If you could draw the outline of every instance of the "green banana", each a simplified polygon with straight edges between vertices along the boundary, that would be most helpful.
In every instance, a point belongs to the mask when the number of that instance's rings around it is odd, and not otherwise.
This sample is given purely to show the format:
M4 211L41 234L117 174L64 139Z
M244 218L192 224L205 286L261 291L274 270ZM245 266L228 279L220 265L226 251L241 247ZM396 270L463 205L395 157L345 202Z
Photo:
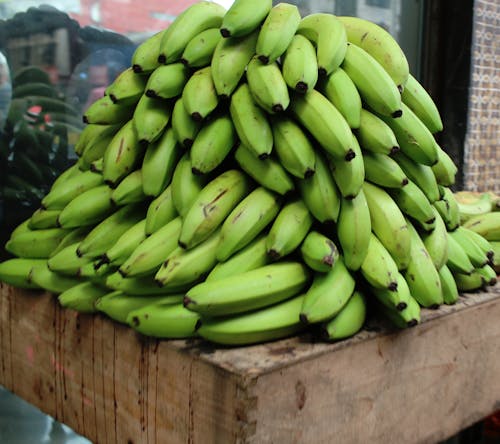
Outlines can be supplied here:
M401 116L397 118L389 117L383 115L379 113L378 115L392 130L395 135L401 151L416 163L431 166L438 162L438 147L432 134L414 113L402 102L401 107L403 111Z
M193 120L185 108L182 96L176 100L172 113L171 120L171 124L176 140L185 148L189 149L192 145L197 134L201 126L201 122L197 122Z
M220 230L215 230L209 237L192 248L187 250L179 246L169 254L160 268L155 275L155 280L160 287L169 288L173 286L177 287L181 285L190 285L196 283L212 270L217 263L216 252L220 237Z
M454 185L456 176L458 169L453 160L450 156L445 150L438 146L437 150L438 158L438 162L431 166L433 172L436 178L437 184L444 186L450 186Z
M490 244L491 249L490 252L490 264L499 275L500 273L500 241L491 241Z
M29 230L18 234L14 237L12 237L5 243L5 250L13 255L22 258L31 258L35 259L48 258L52 252L69 232L69 230L62 228L49 228L45 229Z
M56 254L52 255L47 261L47 266L51 271L65 275L73 276L77 276L80 267L88 263L92 263L93 257L89 256L79 256L77 252L80 242L76 242L69 245L62 249Z
M437 107L430 95L414 76L410 73L401 95L403 101L427 127L432 134L443 130L443 124Z
M266 246L268 255L275 261L288 255L297 249L305 238L313 222L313 218L303 201L299 198L288 202L281 208L270 228L266 240Z
M216 255L218 261L224 261L238 251L242 249L260 234L275 218L279 211L281 204L281 199L279 195L262 187L258 187L246 196L232 211L228 216L222 225L220 242L217 248Z
M127 317L129 313L147 306L160 303L166 305L170 304L173 305L181 304L183 299L183 295L169 295L165 296L159 295L148 296L150 295L132 296L118 290L107 293L96 299L94 303L95 308L100 312L104 313L109 317L114 320L121 323L126 323Z
M451 305L456 303L459 298L459 294L456 282L454 277L449 268L444 264L438 271L441 282L441 286L442 290L444 304Z
M206 277L206 281L214 280L218 280L229 276L234 275L255 269L270 263L271 259L267 253L266 242L266 235L262 234L255 239L224 262L218 262Z
M59 294L58 299L61 306L74 310L81 313L94 313L97 311L95 304L96 300L109 292L109 290L92 282L83 282L66 290Z
M301 323L315 323L328 321L334 317L345 305L353 293L355 286L355 281L349 270L346 267L341 258L339 258L331 270L326 273L315 273L313 278L312 283L305 293L300 316Z
M151 98L144 94L138 102L133 115L132 121L135 128L139 144L147 144L155 142L162 135L170 120L173 106L170 102L161 99Z
M214 117L214 119L202 126L194 141L190 150L190 154L193 171L197 174L203 174L211 172L223 162L233 148L237 143L237 135L229 113Z
M160 195L170 183L172 178L173 172L178 161L182 154L181 147L175 138L173 129L168 126L159 139L147 146L142 163L142 190L144 195L156 197Z
M458 272L452 272L459 292L470 292L474 291L483 290L487 285L485 277L481 274L475 270L470 273L466 274Z
M272 8L272 0L235 0L227 11L223 18L220 27L221 34L224 38L244 36L259 28L261 24L265 19Z
M475 243L479 247L480 247L483 252L489 260L491 262L495 256L500 257L500 253L498 256L495 254L495 250L494 245L499 241L489 241L482 236L482 235L477 233L469 228L462 226L461 229L461 235L464 237L468 237L470 242Z
M329 238L323 234L312 229L306 236L300 247L301 256L305 264L314 271L321 273L326 273L330 271L339 258L340 253L334 242Z
M107 87L104 94L109 95L112 102L122 105L135 105L144 93L148 77L147 75L140 75L134 72L133 68L129 67L121 72Z
M379 186L385 188L401 188L408 184L408 178L397 162L393 158L386 154L367 151L363 153L364 168L366 180Z
M365 260L368 253L368 249L371 237L371 222L370 213L365 194L362 189L355 198L349 199L342 198L337 225L337 235L342 251L344 262L348 269L352 271L358 270Z
M265 64L274 63L288 48L293 38L301 20L300 12L296 5L285 3L279 3L271 9L267 15L260 29L256 46L256 54L261 62Z
M484 251L477 243L472 240L470 236L465 233L465 231L470 230L462 225L453 231L448 234L455 239L462 247L468 256L475 268L479 268L484 266L488 264L490 260L487 255Z
M165 190L154 199L150 203L147 210L145 224L145 234L148 236L155 232L167 223L169 222L177 216L177 212L174 205L172 197L172 189L170 185L164 189Z
M167 32L169 28L165 28L149 37L135 48L131 58L131 65L134 72L138 74L143 73L151 73L160 66L158 59L160 52L160 43L164 36Z
M69 179L79 175L83 173L82 172L78 167L79 166L75 163L69 167L65 170L60 173L55 179L51 186L50 191L54 190L59 187Z
M366 51L362 48L353 44L348 44L346 53L341 67L353 82L358 90L362 100L373 110L382 115L397 118L401 117L402 113L402 106L400 93L396 85L387 72L379 62Z
M314 175L316 159L315 150L310 140L298 124L288 117L282 116L273 119L272 126L274 145L274 150L280 163L290 174L301 179L307 178Z
M362 149L364 152L368 151L374 153L385 154L387 155L397 153L400 149L393 131L384 121L366 109L362 108L360 116L360 125L355 131L356 136Z
M195 68L201 68L210 65L214 52L215 48L222 37L218 28L215 27L204 30L192 38L185 47L180 60L183 64L192 69Z
M409 299L410 303L407 308L401 311L389 307L379 303L377 307L381 314L385 317L391 322L391 324L401 329L413 327L419 324L421 319L421 313L420 306L416 300L413 297Z
M183 103L186 110L195 121L201 121L207 117L218 105L219 101L212 76L211 67L207 66L194 72L186 83L182 92Z
M353 336L361 330L366 319L367 313L367 308L364 295L358 291L354 291L354 292L347 302L334 318L322 325L322 338L328 341L338 341Z
M371 21L357 17L347 16L337 16L346 29L347 38L349 42L362 48L378 61L389 75L397 86L399 90L403 90L408 80L409 74L409 66L405 54L397 42L391 34L381 26Z
M241 143L247 147L255 156L264 159L271 153L273 145L273 139L271 126L263 110L257 105L252 97L248 83L242 83L236 90L231 97L230 107L229 107L232 120Z
M269 114L281 113L287 109L290 102L290 98L287 86L277 62L270 63L266 64L262 63L258 57L254 56L247 65L246 77L251 94L257 104Z
M282 71L284 79L289 88L303 94L309 90L314 89L318 80L318 65L316 57L316 50L312 43L305 37L299 34L295 34L290 44L282 57Z
M103 158L103 174L104 182L114 188L129 172L133 171L138 164L142 161L143 154L145 149L144 145L139 143L139 137L133 119L125 123L115 135L108 146Z
M257 158L245 145L241 144L235 151L234 156L240 168L259 184L264 187L281 195L285 195L293 190L295 186L293 181L279 161L272 157L268 157L262 160Z
M472 217L492 212L494 203L492 197L489 193L484 193L477 195L475 195L473 199L461 200L457 197L457 202L459 210L460 216L460 223L463 225L466 221Z
M465 222L463 226L479 234L486 239L490 241L500 241L500 212L489 212L491 213L481 214L472 217Z
M496 284L498 280L497 277L497 273L493 267L487 264L486 264L481 267L477 267L475 271L481 275L484 279L487 285L488 285L492 286Z
M337 221L340 209L340 203L341 195L335 183L330 170L322 154L316 151L316 160L315 173L311 176L296 182L301 196L312 215L321 223L329 223Z
M245 345L264 342L284 338L296 334L305 328L303 324L299 322L299 314L303 299L303 295L299 295L274 305L250 312L223 318L202 318L199 327L197 331L200 336L212 342L227 345Z
M407 282L404 276L399 272L396 279L397 281L397 289L393 291L370 286L369 291L376 298L378 302L390 309L394 309L398 311L404 311L412 304L411 299L413 299Z
M433 208L435 219L434 229L430 232L421 234L421 237L428 252L434 264L436 269L440 270L447 263L448 255L448 238L447 229L443 219L437 211Z
M107 95L96 100L87 108L83 114L83 122L86 124L98 124L103 125L122 124L128 121L132 116L135 106L130 104L124 104L114 103L110 97Z
M12 286L19 288L30 289L39 289L42 288L31 280L31 270L36 267L46 266L46 259L11 258L0 262L0 281Z
M29 220L28 226L32 230L51 228L57 228L57 219L59 214L61 210L48 210L43 208L39 208L33 212Z
M366 181L363 188L370 214L372 230L380 241L390 254L397 265L399 271L405 269L408 265L410 260L411 238L405 217L395 202L385 190Z
M219 4L212 2L204 1L200 1L188 7L181 12L170 25L160 41L158 60L160 63L169 64L180 60L183 52L189 41L201 32L207 29L220 27L226 12L225 8Z
M219 227L233 209L251 190L251 184L249 178L242 172L236 169L232 169L224 172L204 186L183 218L179 239L179 246L186 249L190 249L204 241Z
M302 35L309 39L316 47L316 53L319 74L323 76L330 74L342 64L347 50L347 36L343 25L334 15L325 13L315 13L302 18L297 30L297 33Z
M105 264L109 264L118 266L124 263L136 248L146 237L145 229L146 223L146 219L142 219L130 228L118 238L114 244L102 257L98 267Z
M398 266L390 254L374 233L372 233L369 241L368 248L365 258L360 267L360 271L365 280L373 287L383 289L387 289L391 291L396 291L398 286L397 284Z
M106 151L109 144L117 131L109 131L92 141L88 144L78 160L78 166L80 170L85 171L91 170L92 164L95 161L103 157Z
M448 230L451 231L455 230L460 224L460 215L459 211L458 204L452 191L447 187L440 186L440 192L443 197L437 201L432 204L438 211L445 222Z
M87 235L92 228L92 226L78 227L80 228L71 229L67 235L62 238L61 242L57 246L51 253L49 257L50 258L54 256L58 253L63 249L72 244L81 242Z
M141 202L144 200L145 196L143 189L143 173L141 169L139 169L128 174L118 185L112 192L111 199L113 205L118 206L126 205Z
M145 95L151 98L156 98L169 99L177 97L181 95L184 87L189 78L189 70L185 65L179 62L180 63L174 63L156 68L150 75L145 88Z
M126 323L135 330L143 335L161 338L169 338L174 339L187 338L197 336L196 327L200 318L198 314L187 309L181 304L173 304L168 301L166 302L159 302L139 308L130 311L126 319Z
M306 93L301 95L297 94L293 96L289 107L292 114L297 121L307 129L324 150L335 158L339 159L349 160L353 158L355 154L352 147L353 139L351 130L348 124L342 115L328 99L316 90L311 90Z
M193 174L189 153L185 153L179 160L173 172L171 183L171 190L173 203L176 210L179 215L184 216L187 212L205 184L207 179L203 176Z
M204 316L220 316L245 312L269 306L299 294L309 282L311 274L306 266L298 262L291 262L283 261L278 263L264 266L250 271L218 280L199 283L187 291L183 305L190 310L194 311Z
M171 252L177 248L177 244L182 225L182 218L176 217L161 228L140 242L129 255L127 259L120 265L119 272L124 277L137 277L149 275L156 272Z
M448 233L448 259L446 264L450 269L454 273L469 274L473 273L474 269L475 268L461 244L457 242L457 240Z
M242 37L233 37L221 39L215 48L211 63L211 71L215 88L219 97L223 100L228 100L239 84L246 70L247 65L255 53L259 31L258 30Z
M175 295L187 291L187 287L184 285L177 288L175 287L169 287L163 288L158 286L154 279L154 274L138 277L124 278L119 272L115 272L106 277L106 281L105 282L107 287L114 290L119 290L127 294L134 296L141 296L145 295L149 296L158 295Z
M58 225L64 228L75 228L83 226L93 225L101 221L113 211L113 205L111 199L112 190L106 185L99 185L84 192L71 200L61 211L58 218Z
M326 78L321 84L320 91L327 97L343 116L352 129L359 128L360 126L362 104L360 95L354 83L344 70L339 67Z
M32 268L29 275L29 279L36 285L41 288L52 293L59 294L83 282L78 278L70 276L65 276L50 270L45 261L45 264L38 266Z

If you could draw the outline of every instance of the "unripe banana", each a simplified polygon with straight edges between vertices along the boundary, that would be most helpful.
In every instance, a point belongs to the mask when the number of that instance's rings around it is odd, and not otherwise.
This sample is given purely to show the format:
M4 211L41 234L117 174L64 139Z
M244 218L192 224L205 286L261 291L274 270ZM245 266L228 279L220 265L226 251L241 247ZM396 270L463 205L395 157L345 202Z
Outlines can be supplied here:
M452 186L455 182L455 180L458 169L454 162L448 153L440 147L437 150L438 158L438 162L431 167L434 174L436 178L437 184L444 186Z
M233 148L237 143L237 134L229 114L223 114L218 116L203 126L197 135L190 150L190 154L193 171L197 174L202 174L209 173L221 164Z
M101 221L113 211L113 205L111 199L112 190L106 185L100 185L84 192L73 199L64 207L59 215L58 220L59 225L64 228L75 228L83 226L93 225Z
M455 230L460 224L460 214L458 204L454 195L452 191L447 187L439 186L440 190L440 193L443 197L437 201L432 204L438 211L444 220L448 230L451 231Z
M204 30L221 26L222 20L226 12L225 8L219 4L212 2L204 1L200 1L183 10L170 25L160 41L158 61L164 64L169 64L177 61L180 59L185 48L191 39Z
M487 240L492 241L500 241L500 212L492 212L471 217L466 223L465 221L464 227L468 228L473 231L479 234Z
M116 131L111 131L106 134L104 134L88 144L78 160L77 164L79 169L83 171L93 170L92 167L92 163L99 159L103 158L108 146L116 133Z
M183 147L189 149L192 145L197 134L201 126L201 122L197 122L193 120L185 108L182 96L176 100L171 117L171 123L175 138Z
M393 291L397 291L397 282L398 268L393 258L374 233L372 233L365 258L360 268L362 275L370 285L377 288L386 289Z
M77 164L75 163L62 172L61 173L54 181L51 186L50 191L54 190L71 178L79 175L83 172L79 169ZM79 140L80 140L82 132L81 134L80 132L80 136ZM88 124L86 128L89 126Z
M285 53L282 58L282 71L284 80L290 88L300 93L304 93L314 88L318 80L318 65L316 57L316 50L312 43L305 37L297 33L293 38Z
M168 31L167 27L148 38L138 46L135 49L131 59L131 65L135 73L149 73L155 70L160 64L158 61L158 57L160 53L160 43L164 35Z
M221 229L221 238L216 252L217 260L224 261L238 251L242 249L260 234L266 227L275 218L279 211L281 202L280 196L262 187L258 187L247 196L236 206L223 223Z
M495 250L494 245L499 241L489 241L484 238L481 234L477 233L469 228L462 226L461 231L462 236L468 237L470 241L476 244L483 252L491 263L494 257L500 259L500 253L498 256L495 254Z
M288 48L293 38L301 19L300 12L296 5L285 3L279 3L272 8L264 21L260 30L256 46L256 54L261 62L265 64L274 63Z
M344 262L348 269L354 271L359 269L365 260L368 253L368 248L371 236L371 222L370 213L364 192L362 189L354 199L347 199L343 198L341 202L337 226L337 234L342 251Z
M281 113L287 109L290 102L287 85L283 77L277 62L267 64L263 64L255 55L247 65L246 77L250 91L256 103L269 114Z
M145 195L155 197L159 196L170 183L172 178L173 172L178 161L182 154L181 147L175 138L173 128L167 127L161 137L153 143L147 146L142 164L142 190Z
M169 295L165 296L159 295L147 296L149 295L134 296L118 291L113 291L100 297L95 301L94 305L97 310L104 313L109 317L114 320L121 323L126 323L127 317L129 313L147 306L160 303L166 306L170 304L175 305L182 304L183 295Z
M231 169L224 172L208 183L200 192L183 218L182 227L179 238L179 245L183 248L189 249L199 244L208 238L222 223L233 209L251 190L251 182L245 173L235 169Z
M339 214L341 196L334 181L330 170L323 156L318 152L316 152L316 163L314 175L297 181L297 187L298 187L302 198L313 216L322 223L327 223L336 222Z
M77 155L81 156L86 149L96 141L103 137L107 137L109 135L114 135L121 126L117 124L113 125L88 124L84 128L80 133L76 142L74 146L74 150ZM62 173L58 178L57 181L64 181L65 177ZM71 167L67 170L67 174L71 175ZM53 185L53 187L57 187L56 181Z
M358 140L363 151L368 151L387 155L397 153L400 149L393 131L384 121L366 109L362 108L360 116L360 124L355 133Z
M273 142L272 130L264 111L257 105L252 97L248 83L242 83L236 90L231 97L230 108L230 112L232 120L241 143L247 147L255 156L264 159L272 152Z
M221 99L228 99L236 89L245 72L248 63L255 53L257 39L259 34L258 29L248 35L241 37L233 37L221 39L216 47L212 58L211 69L213 79L216 90Z
M106 95L93 102L85 111L83 115L83 122L87 124L114 125L112 124L123 124L131 118L136 104L131 105L114 103L108 95Z
M145 95L154 98L158 98L169 99L177 97L181 95L184 87L189 78L189 70L185 65L180 62L158 67L152 72L145 87Z
M453 275L448 267L445 265L438 270L438 271L441 282L441 286L442 290L444 304L450 305L454 304L458 301L459 297L458 289Z
M201 68L210 65L215 48L222 37L218 28L215 27L204 30L192 38L186 46L182 54L181 62L190 68Z
M343 116L351 128L359 128L360 125L362 104L360 95L355 85L351 79L342 68L339 67L324 80L321 84L321 91L333 104Z
M30 280L31 270L35 267L45 266L47 260L44 259L11 258L0 262L0 281L18 288L31 289L39 289L42 288Z
M92 263L93 258L88 256L83 257L77 254L79 243L78 241L62 249L56 254L51 256L47 261L47 266L51 271L65 275L73 276L77 276L80 267L88 263Z
M437 107L433 100L429 94L416 78L409 74L408 78L402 93L402 100L427 127L432 134L443 130L443 124Z
M190 158L188 153L185 153L180 159L177 164L172 175L171 187L172 199L176 210L179 215L184 216L187 212L207 181L207 177L193 174Z
M58 253L63 249L70 245L81 242L91 230L93 226L85 226L70 230L68 234L64 237L58 245L51 253L49 257L50 258L54 256Z
M183 103L187 112L188 112L195 121L201 121L207 117L217 106L219 101L211 73L211 67L207 66L194 72L186 83L183 90L182 95Z
M332 320L329 321L322 326L322 338L329 341L335 341L344 339L353 336L362 329L366 318L367 309L364 295L360 291L355 291L349 299L348 301Z
M460 221L463 225L469 218L477 216L483 214L489 213L493 211L494 202L490 193L483 193L474 195L474 197L466 199L460 198L461 194L463 196L466 191L461 192L457 193L457 202L459 210L460 216Z
M309 177L314 174L315 169L316 157L314 148L311 142L299 125L289 118L284 116L273 118L272 125L274 145L274 150L282 166L290 173L296 177L303 179Z
M446 264L448 257L448 238L446 226L443 220L437 211L433 208L435 219L434 229L431 232L422 234L421 237L428 252L437 270L439 270Z
M179 247L175 249L167 256L165 261L155 275L155 280L159 286L166 288L175 287L182 285L191 285L197 282L210 272L217 263L216 252L220 237L220 230L217 230L206 239L189 250Z
M363 153L364 168L367 182L368 181L384 188L401 188L408 184L408 178L397 162L391 157L385 154L367 151Z
M146 215L145 226L145 234L148 236L155 232L167 223L169 222L177 216L177 212L174 205L172 197L172 189L169 185L162 193L149 204Z
M274 260L278 260L291 253L300 245L306 236L313 222L313 217L308 210L307 207L301 199L296 199L290 201L283 206L271 226L266 239L266 246L269 256Z
M32 230L31 229L29 225L30 223L31 217L28 218L16 226L12 231L10 235L10 239L11 239L22 233L28 232Z
M292 97L290 108L292 114L311 134L326 152L330 154L335 158L349 160L355 156L352 145L352 133L345 119L330 101L318 91L312 89L306 93L301 95L297 94Z
M307 235L301 245L300 250L301 256L305 263L313 270L317 272L324 273L329 272L335 264L339 257L339 252L337 247L331 239L317 231L312 230Z
M119 272L124 277L136 277L149 275L156 272L171 252L177 248L177 244L182 224L182 219L177 217L140 242L125 261L120 265Z
M489 259L487 255L480 246L475 243L464 231L470 230L462 225L453 231L448 234L455 239L462 247L468 256L475 268L480 268L489 263Z
M5 245L5 250L13 255L22 258L48 258L52 252L69 232L69 230L61 228L46 228L48 229L29 230L18 234L14 237L10 238Z
M163 133L171 117L173 106L170 102L161 99L151 98L144 94L139 101L134 112L132 120L136 131L139 144L147 144L155 142Z
M188 288L184 285L177 288L173 287L163 288L158 286L154 279L154 274L144 276L140 277L124 278L118 271L106 277L105 283L107 287L114 290L119 290L127 294L134 296L140 296L145 295L149 296L158 295L177 295L180 293L185 293Z
M206 281L222 279L229 276L234 275L255 269L270 263L271 259L267 253L266 244L266 235L262 234L246 246L233 255L227 260L223 262L218 262L206 277Z
M272 157L268 157L262 160L258 159L245 145L241 144L235 151L234 156L241 169L244 171L258 183L264 187L279 194L284 195L292 191L295 187L292 179L280 163Z
M343 24L346 30L348 42L361 47L380 63L390 76L400 91L404 88L407 82L409 74L409 66L405 54L395 39L382 27L371 21L357 17L345 16L339 16L338 18Z
M112 192L111 199L113 205L118 206L142 202L146 197L143 191L143 172L139 169L128 174L118 185Z
M448 233L448 258L446 264L450 269L453 273L470 274L474 271L474 267L475 268L466 252L462 246L455 238L451 236L451 233Z
M257 29L265 19L272 8L272 0L235 0L224 16L220 28L221 35L225 38L232 37L237 37L246 35Z
M207 316L220 316L245 312L265 307L282 301L300 293L308 283L310 278L310 272L306 266L300 263L283 261L278 263L265 266L233 276L218 280L200 283L191 288L186 294L183 305L188 309Z
M475 270L469 274L465 274L458 272L452 272L459 292L470 292L480 290L484 290L487 285L486 278Z
M483 277L487 285L488 285L492 286L496 284L498 280L497 278L497 274L494 268L487 264L477 268L474 270Z
M135 105L144 93L148 77L147 75L140 75L134 72L133 68L129 67L120 73L105 90L105 94L108 95L113 103L129 105Z
M397 289L393 291L388 289L382 289L374 287L370 287L368 291L383 305L390 309L394 309L398 311L405 311L412 303L412 296L407 282L404 276L400 273L397 274Z
M145 231L146 219L143 219L134 225L121 235L115 243L103 256L99 265L106 264L110 264L117 267L125 262L135 249L146 237Z
M59 294L81 283L82 281L76 277L66 276L54 272L49 269L46 264L34 267L33 267L30 272L29 278L34 284L43 289L52 293Z
M126 323L138 332L144 335L153 337L177 339L186 338L197 336L196 327L200 318L198 314L187 309L181 304L172 304L169 302L159 302L130 311L126 319Z
M51 228L57 228L57 219L59 214L61 210L48 210L43 208L39 208L34 211L29 220L28 226L32 230Z
M299 295L274 305L250 312L228 317L218 318L201 318L201 325L198 330L199 335L204 338L215 343L231 345L246 345L280 339L297 333L304 329L304 325L299 322L298 318L303 298L303 295Z
M61 306L74 310L81 313L95 313L97 310L95 306L96 300L110 291L102 286L94 284L93 282L83 282L65 291L58 295L58 300Z
M302 18L296 33L303 35L316 45L316 51L318 66L319 75L329 75L342 64L347 51L347 36L343 25L334 15L325 13L315 13Z
M409 299L410 303L407 308L401 311L397 310L381 304L378 304L377 308L382 314L385 317L395 326L402 329L416 326L420 323L421 313L420 306L416 300L413 297Z

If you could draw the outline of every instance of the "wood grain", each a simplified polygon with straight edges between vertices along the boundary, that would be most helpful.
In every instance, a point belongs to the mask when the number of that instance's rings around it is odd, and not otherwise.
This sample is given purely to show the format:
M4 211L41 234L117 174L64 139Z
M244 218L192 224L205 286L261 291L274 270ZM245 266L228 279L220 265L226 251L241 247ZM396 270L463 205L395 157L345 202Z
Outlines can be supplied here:
M457 305L424 312L422 324L412 329L397 332L375 319L354 338L334 344L317 342L308 334L266 344L236 348L215 347L200 340L178 341L160 341L139 336L130 329L99 315L83 315L61 308L51 294L15 289L0 283L0 384L71 427L95 443L334 443L433 443L452 435L500 407L500 288L494 286L489 292L463 296Z

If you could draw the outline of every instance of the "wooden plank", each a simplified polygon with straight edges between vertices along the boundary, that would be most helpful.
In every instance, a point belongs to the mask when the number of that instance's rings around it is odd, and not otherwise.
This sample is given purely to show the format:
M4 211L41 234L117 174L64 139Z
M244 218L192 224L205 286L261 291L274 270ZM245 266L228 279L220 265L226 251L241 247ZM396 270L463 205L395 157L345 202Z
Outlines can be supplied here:
M273 443L314 442L433 443L450 436L500 407L500 288L494 287L488 292L467 296L454 306L424 312L422 325L397 333L376 321L354 338L335 344L315 342L309 334L267 344L230 349L215 347L200 340L178 341L160 341L142 337L100 315L83 315L61 308L51 294L18 290L0 283L0 384L97 443Z

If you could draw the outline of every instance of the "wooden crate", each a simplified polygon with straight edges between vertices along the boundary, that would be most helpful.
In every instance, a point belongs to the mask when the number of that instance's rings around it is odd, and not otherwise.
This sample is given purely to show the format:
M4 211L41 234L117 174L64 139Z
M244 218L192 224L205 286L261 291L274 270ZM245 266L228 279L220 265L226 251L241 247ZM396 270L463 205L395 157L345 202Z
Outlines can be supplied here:
M141 337L128 328L99 315L83 315L61 308L52 294L23 291L0 285L0 384L97 443L201 443L274 443L437 443L500 408L500 289L497 285L488 292L466 295L457 305L424 312L422 324L414 328L396 332L384 326L371 328L346 341L334 344L316 342L308 334L267 344L237 348L214 347L200 340L180 341L160 341Z

